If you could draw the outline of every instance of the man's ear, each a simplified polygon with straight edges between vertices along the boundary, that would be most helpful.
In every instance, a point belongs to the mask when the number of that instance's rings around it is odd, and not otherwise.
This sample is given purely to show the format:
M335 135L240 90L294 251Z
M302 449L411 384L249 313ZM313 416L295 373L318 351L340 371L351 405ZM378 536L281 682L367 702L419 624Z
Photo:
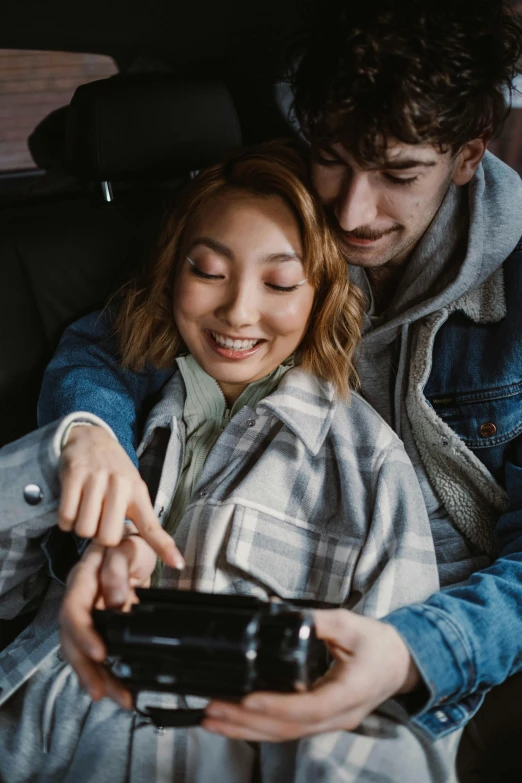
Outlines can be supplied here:
M456 167L452 179L453 183L457 185L465 185L471 180L483 157L486 150L487 140L483 138L478 138L470 141L465 144L459 153L456 160Z

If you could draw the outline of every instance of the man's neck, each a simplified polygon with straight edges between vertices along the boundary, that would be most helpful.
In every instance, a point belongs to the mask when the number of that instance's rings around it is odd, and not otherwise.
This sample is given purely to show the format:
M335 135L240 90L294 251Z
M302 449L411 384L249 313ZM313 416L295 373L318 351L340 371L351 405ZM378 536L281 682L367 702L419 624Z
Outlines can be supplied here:
M382 266L367 268L366 272L373 296L374 302L374 309L375 315L380 315L387 310L393 299L404 274L407 263L406 262L396 265L386 264Z

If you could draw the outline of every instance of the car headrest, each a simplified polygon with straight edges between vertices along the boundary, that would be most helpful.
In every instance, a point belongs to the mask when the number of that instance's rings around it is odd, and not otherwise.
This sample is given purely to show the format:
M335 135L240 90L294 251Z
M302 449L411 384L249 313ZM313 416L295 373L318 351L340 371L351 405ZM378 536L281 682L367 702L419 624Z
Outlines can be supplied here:
M46 171L63 169L65 164L65 147L68 106L63 106L53 111L38 124L28 138L28 148L37 167Z
M69 170L78 177L93 181L119 181L156 178L163 180L200 169L216 161L241 144L241 130L233 102L225 85L218 81L182 81L173 75L156 73L119 76L82 85L76 91L70 104L67 125L66 155Z

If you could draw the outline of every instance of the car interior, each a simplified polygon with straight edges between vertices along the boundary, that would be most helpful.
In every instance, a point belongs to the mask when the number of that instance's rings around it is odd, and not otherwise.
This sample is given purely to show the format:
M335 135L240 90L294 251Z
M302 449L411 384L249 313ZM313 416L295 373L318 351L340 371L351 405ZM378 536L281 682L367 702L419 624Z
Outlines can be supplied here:
M264 0L252 4L236 1L181 3L176 0L93 0L87 5L58 0L5 2L0 27L0 69L2 51L73 52L108 56L114 64L115 75L80 84L68 102L41 117L28 134L27 143L32 160L30 168L0 167L0 404L0 447L36 428L36 405L43 373L66 326L83 315L104 306L112 294L147 261L166 206L193 174L238 146L297 133L288 115L289 100L284 73L299 49L308 6L300 0ZM469 783L522 781L522 761L502 767L497 759L517 758L517 743L512 738L498 737L497 754L490 759L487 768L460 777Z
M292 134L281 105L279 81L285 67L285 47L299 27L299 13L291 3L266 2L248 8L234 1L218 6L209 2L196 6L157 2L143 6L139 3L93 3L84 18L59 1L46 6L45 12L34 2L34 14L27 14L27 4L12 5L0 35L0 48L99 53L112 57L118 69L118 75L79 86L70 102L42 118L29 136L28 144L35 169L0 173L0 254L3 284L0 288L1 329L4 335L0 349L0 445L10 442L36 427L36 402L43 372L65 326L84 314L99 308L147 259L168 201L191 175L239 145Z

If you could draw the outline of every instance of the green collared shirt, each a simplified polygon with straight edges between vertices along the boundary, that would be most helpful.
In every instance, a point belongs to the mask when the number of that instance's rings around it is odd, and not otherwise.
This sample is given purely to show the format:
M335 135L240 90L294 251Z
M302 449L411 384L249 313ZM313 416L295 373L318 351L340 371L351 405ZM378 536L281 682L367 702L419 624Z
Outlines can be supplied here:
M186 389L186 397L183 414L183 420L186 430L186 440L183 466L165 528L171 535L175 533L201 473L207 458L220 435L232 417L245 406L255 409L258 402L275 390L283 376L292 365L291 359L279 366L271 373L263 378L248 385L241 394L231 408L227 407L226 399L217 382L202 369L192 355L188 355L176 358Z

